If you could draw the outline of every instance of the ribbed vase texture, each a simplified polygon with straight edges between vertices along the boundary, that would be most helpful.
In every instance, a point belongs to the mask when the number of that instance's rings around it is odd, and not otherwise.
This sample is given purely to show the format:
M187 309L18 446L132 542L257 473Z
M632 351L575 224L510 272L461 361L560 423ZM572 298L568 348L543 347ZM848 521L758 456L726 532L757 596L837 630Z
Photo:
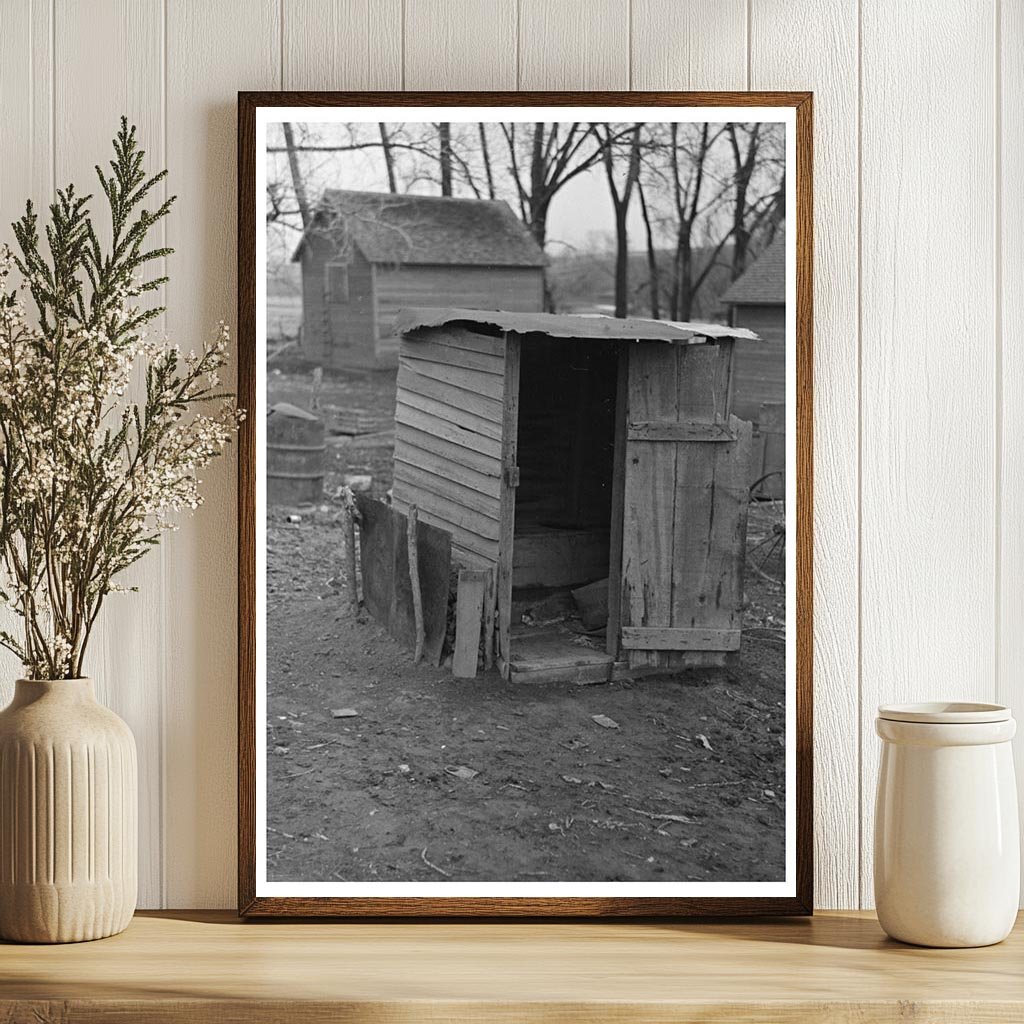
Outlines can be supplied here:
M137 898L137 762L134 738L126 723L96 701L91 679L46 681L18 680L12 703L0 713L0 938L22 942L53 943L91 940L121 932L131 920Z

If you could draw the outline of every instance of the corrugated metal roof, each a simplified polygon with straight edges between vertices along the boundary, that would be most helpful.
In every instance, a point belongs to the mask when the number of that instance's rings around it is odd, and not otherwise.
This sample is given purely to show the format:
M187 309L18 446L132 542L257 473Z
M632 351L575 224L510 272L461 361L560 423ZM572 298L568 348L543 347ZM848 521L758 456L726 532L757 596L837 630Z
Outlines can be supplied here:
M717 324L663 321L640 318L617 318L600 315L535 313L452 308L411 308L400 311L395 322L396 332L403 334L422 328L437 327L452 323L469 323L521 334L541 333L558 339L657 340L669 342L702 343L707 339L731 338L735 339L760 340L759 336L748 329Z
M543 252L523 224L504 201L327 189L317 205L313 230L330 230L332 225L349 236L370 263L434 265L471 265L515 267L542 267L545 263ZM301 241L293 259L301 257Z
M785 232L779 232L770 244L736 281L723 294L721 301L724 305L747 304L784 305L786 300Z

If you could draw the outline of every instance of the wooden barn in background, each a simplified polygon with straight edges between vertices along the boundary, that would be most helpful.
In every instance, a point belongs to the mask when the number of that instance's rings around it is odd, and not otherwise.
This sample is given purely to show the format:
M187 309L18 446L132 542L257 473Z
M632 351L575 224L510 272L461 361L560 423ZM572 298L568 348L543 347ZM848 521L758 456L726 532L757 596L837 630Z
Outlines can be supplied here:
M382 368L395 365L398 344L393 322L399 308L422 305L534 311L543 309L544 256L539 246L505 202L433 196L327 190L316 208L313 221L292 257L302 268L303 320L301 346L305 357L330 368Z
M786 262L785 234L781 231L752 264L724 293L722 301L727 307L729 324L755 330L762 340L755 344L737 341L735 356L735 407L737 414L752 421L756 428L750 479L758 497L781 499L785 494L786 438Z
M737 415L758 423L761 404L784 404L786 396L786 288L785 233L780 231L763 252L725 292L721 300L727 311L727 322L733 326L749 328L761 338L759 343L737 342L735 357L735 410Z
M756 335L736 327L585 316L422 308L401 315L392 502L401 514L415 506L420 519L451 533L453 563L492 574L483 621L496 622L498 662L504 677L522 681L595 681L647 671L728 664L739 649L751 426L732 414L733 350L738 342L756 344ZM519 596L537 589L572 591L589 584L589 597L604 607L605 634L595 643L574 642L563 630L531 628L513 608Z

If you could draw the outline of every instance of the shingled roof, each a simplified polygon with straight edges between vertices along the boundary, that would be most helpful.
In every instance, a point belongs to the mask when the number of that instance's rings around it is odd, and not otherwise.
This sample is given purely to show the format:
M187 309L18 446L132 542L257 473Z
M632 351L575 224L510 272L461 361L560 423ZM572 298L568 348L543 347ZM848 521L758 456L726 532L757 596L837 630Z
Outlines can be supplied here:
M785 233L779 232L770 244L736 281L726 290L720 301L725 305L784 305L786 300L786 264Z
M380 264L464 265L540 267L545 264L543 252L506 202L447 197L338 190L326 190L316 210L314 224L322 230L335 223L359 249L369 262ZM299 260L303 245L301 241L292 259Z

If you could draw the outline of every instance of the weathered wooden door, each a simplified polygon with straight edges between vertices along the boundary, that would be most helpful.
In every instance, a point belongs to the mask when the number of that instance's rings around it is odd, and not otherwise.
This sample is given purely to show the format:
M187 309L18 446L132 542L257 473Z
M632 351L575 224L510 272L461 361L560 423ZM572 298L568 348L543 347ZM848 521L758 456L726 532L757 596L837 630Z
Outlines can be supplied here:
M628 367L622 559L621 645L631 666L676 668L725 664L739 648L752 425L729 415L732 342L678 346L650 340L629 346Z

